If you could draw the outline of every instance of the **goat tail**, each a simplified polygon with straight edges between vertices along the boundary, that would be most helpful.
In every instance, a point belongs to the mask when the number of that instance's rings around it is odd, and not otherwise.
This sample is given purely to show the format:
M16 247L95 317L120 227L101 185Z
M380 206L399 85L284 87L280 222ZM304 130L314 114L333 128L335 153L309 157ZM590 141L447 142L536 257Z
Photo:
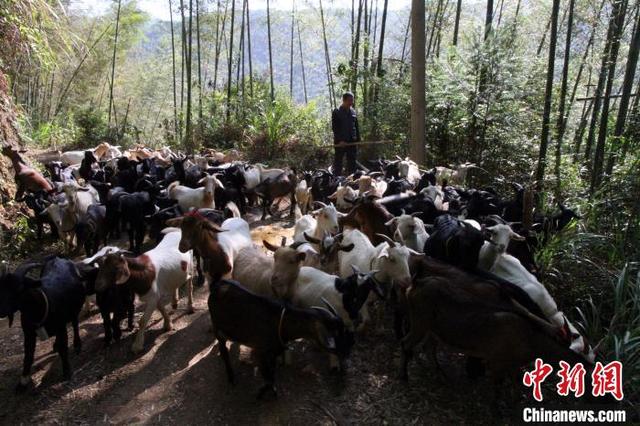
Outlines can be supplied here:
M169 197L170 198L171 198L173 190L179 185L179 181L175 181L171 183L170 183L168 187L167 188L167 193Z
M241 214L239 209L237 205L232 201L230 201L224 206L225 216L227 216L227 212L231 214L227 217L237 218L241 218Z

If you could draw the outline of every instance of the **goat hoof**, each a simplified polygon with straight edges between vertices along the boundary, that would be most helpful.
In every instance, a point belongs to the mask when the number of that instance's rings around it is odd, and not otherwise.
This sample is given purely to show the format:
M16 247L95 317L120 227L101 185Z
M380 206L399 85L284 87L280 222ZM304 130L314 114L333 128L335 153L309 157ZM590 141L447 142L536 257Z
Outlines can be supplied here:
M176 302L172 302L171 305L173 310L176 310L178 306L178 303Z
M193 306L189 306L186 311L186 313L190 315L191 314L195 313L195 308L194 310Z
M26 391L31 387L35 384L34 383L30 377L26 380L25 381L22 377L16 386L14 391L17 393L22 393Z
M257 395L257 400L277 399L277 393L275 387L267 384L262 387L259 391Z
M143 344L140 344L134 343L131 348L132 353L137 354L143 351Z

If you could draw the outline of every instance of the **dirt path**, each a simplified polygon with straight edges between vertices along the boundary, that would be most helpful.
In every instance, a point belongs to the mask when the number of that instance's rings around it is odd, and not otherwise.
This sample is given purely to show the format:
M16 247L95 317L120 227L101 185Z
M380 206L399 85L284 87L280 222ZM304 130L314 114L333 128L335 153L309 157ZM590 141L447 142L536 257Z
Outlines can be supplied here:
M447 384L443 383L430 364L421 357L412 366L410 384L397 380L400 352L390 327L391 313L377 305L373 312L379 326L358 337L345 378L329 375L327 357L305 343L295 343L292 366L279 366L277 373L278 400L269 402L257 402L254 397L262 381L253 369L249 349L235 345L231 347L232 361L238 377L236 386L228 386L222 362L218 358L217 345L210 331L206 302L208 288L200 288L195 293L196 314L188 315L184 312L185 302L182 298L178 308L172 315L174 330L163 334L161 316L156 312L146 335L144 353L135 356L129 351L133 333L125 333L122 340L107 349L103 348L101 319L95 310L80 324L84 347L79 355L71 354L74 377L68 382L62 382L59 358L52 351L52 339L38 343L33 377L36 387L23 395L16 395L13 389L19 377L22 363L22 336L19 326L8 329L5 321L0 327L0 424L31 423L94 424L98 423L143 424L318 424L372 423L376 424L477 423L481 419L491 419L487 403L488 386L486 382L469 383L462 373L463 365L457 357L446 358ZM266 224L256 222L252 225L254 241L259 242L264 238L278 244L282 235L292 236L292 224L285 222Z

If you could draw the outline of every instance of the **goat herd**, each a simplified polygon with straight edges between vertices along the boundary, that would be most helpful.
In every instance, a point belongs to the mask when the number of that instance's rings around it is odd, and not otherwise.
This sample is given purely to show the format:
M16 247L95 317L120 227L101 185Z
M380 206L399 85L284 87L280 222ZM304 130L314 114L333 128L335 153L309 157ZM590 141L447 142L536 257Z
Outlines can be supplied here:
M549 236L580 216L561 204L559 212L547 216L533 213L534 193L514 183L515 196L503 199L492 188L470 189L464 187L469 164L453 169L438 167L425 171L409 160L378 160L349 177L335 176L327 169L301 173L242 162L235 151L227 155L210 152L188 158L166 149L155 151L140 147L125 152L104 142L95 149L62 153L59 161L46 164L48 178L27 164L17 149L5 148L2 152L11 159L16 173L17 197L32 209L40 238L47 223L53 235L63 239L70 253L84 249L87 258L78 262L55 256L3 271L0 280L0 317L12 319L18 310L24 335L24 367L18 386L21 390L29 384L37 337L56 336L54 347L62 359L64 378L71 376L67 345L67 323L73 325L75 350L81 350L77 321L87 295L94 294L104 323L104 345L120 338L123 318L132 330L135 296L145 307L131 351L143 351L145 328L154 310L160 310L166 331L172 326L166 304L177 307L179 286L187 285L188 309L192 313L192 276L198 286L208 280L210 291L208 303L213 329L230 383L235 380L226 344L227 339L252 348L265 383L258 395L275 394L274 373L277 359L295 339L308 339L329 353L330 368L341 370L357 335L378 319L369 315L370 304L384 302L393 308L393 328L402 350L401 378L407 379L407 366L416 345L428 338L434 354L438 343L466 355L469 374L479 374L486 368L497 381L536 360L594 363L595 352L559 308L537 276L534 254ZM269 253L252 244L249 224L242 218L251 204L261 201L263 220L271 213L273 202L289 197L291 217L296 217L292 244L263 242ZM106 244L126 228L130 244L127 251ZM147 234L156 247L142 253L142 243Z

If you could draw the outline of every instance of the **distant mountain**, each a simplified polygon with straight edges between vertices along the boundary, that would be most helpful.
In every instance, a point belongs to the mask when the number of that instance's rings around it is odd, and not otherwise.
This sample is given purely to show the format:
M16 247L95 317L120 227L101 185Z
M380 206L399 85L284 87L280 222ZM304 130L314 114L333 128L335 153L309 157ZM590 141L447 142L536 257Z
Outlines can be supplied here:
M321 103L327 103L327 82L321 22L318 10L305 9L298 14L308 95L310 99L318 98ZM271 15L274 76L276 84L288 90L290 73L291 14L283 11L273 11ZM325 13L328 41L332 67L334 71L340 63L345 63L350 56L351 44L350 11L329 8ZM269 65L266 10L251 11L251 33L253 73L267 77ZM139 58L149 57L157 55L164 56L170 61L170 25L167 21L151 20L144 29L144 39L132 54ZM385 57L400 57L407 24L409 10L404 11L389 11L387 19L387 33L385 37ZM209 77L213 74L215 23L212 16L201 16L201 42L203 74ZM297 27L294 42L294 95L297 102L304 101ZM226 48L223 48L220 60L218 85L222 85L226 80L227 63ZM234 55L237 55L240 35L240 16L236 16L234 36ZM175 28L176 46L179 50L181 30L180 22L174 22ZM378 18L376 41L380 31L381 9ZM225 31L227 43L230 20L227 19ZM245 70L248 74L248 57L245 57ZM236 62L234 61L234 77L236 74ZM195 32L194 34L194 53L195 51Z

